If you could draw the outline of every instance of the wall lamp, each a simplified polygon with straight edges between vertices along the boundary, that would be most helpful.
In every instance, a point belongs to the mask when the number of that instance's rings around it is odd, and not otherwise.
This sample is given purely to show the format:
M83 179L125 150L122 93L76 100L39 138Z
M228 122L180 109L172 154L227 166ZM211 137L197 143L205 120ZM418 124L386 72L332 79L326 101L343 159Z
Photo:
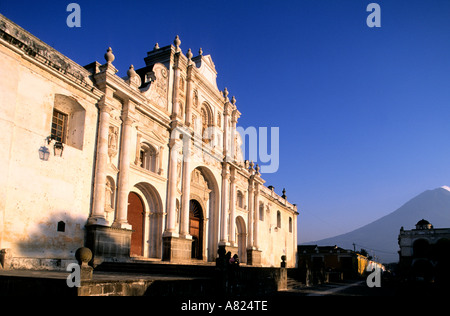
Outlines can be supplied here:
M47 140L47 144L49 144L54 140L55 140L54 147L53 145L54 151L54 155L57 156L62 157L63 152L64 148L64 144L60 141L58 141L53 137L55 136L49 136L45 139Z
M39 150L39 158L44 161L48 161L50 153L50 152L46 146L41 146Z

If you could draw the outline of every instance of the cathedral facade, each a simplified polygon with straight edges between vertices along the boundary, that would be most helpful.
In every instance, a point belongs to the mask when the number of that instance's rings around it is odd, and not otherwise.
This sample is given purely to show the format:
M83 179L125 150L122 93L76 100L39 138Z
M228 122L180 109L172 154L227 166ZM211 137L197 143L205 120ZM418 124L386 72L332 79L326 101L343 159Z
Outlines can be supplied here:
M283 255L289 268L295 266L297 243L297 207L265 185L259 166L244 159L241 138L236 127L240 116L235 97L230 97L226 88L220 91L216 82L217 73L212 58L201 51L194 57L190 49L183 53L178 35L171 45L160 47L157 43L144 59L145 67L136 70L131 64L125 77L118 77L113 49L107 48L103 63L95 62L82 67L0 14L0 105L2 116L0 123L0 141L5 154L0 157L0 233L1 267L6 268L63 267L73 259L75 251L82 246L90 248L94 255L94 265L106 260L152 259L174 262L215 262L219 246L239 256L241 263L258 266L279 266Z

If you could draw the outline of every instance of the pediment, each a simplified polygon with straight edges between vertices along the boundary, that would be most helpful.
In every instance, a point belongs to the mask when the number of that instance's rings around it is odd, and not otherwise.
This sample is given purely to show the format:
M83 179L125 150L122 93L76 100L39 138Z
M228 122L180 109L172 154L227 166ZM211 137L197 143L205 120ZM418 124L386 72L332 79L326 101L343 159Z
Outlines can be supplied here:
M137 126L137 130L143 134L156 141L159 143L163 143L167 142L167 139L163 138L160 134L157 133L152 129L142 126Z
M217 82L217 71L216 71L214 63L210 55L201 55L197 57L192 59L195 63L199 73L203 75L203 76L211 85L217 89L218 89Z

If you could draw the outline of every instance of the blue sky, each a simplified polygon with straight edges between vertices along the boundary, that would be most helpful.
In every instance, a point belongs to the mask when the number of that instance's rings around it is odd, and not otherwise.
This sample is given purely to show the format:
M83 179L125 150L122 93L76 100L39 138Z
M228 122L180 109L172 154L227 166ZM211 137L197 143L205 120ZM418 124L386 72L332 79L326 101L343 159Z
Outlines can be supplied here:
M81 65L95 61L104 62L103 56L108 46L112 47L116 57L114 64L123 77L131 63L138 69L144 65L143 59L157 41L160 46L171 44L175 36L179 34L183 53L190 47L195 54L201 46L205 55L210 53L217 69L219 89L227 88L237 98L237 105L242 114L238 126L280 127L280 166L277 173L263 175L267 185L273 185L278 194L285 186L288 200L299 206L299 242L305 242L329 237L355 229L391 212L422 191L450 184L450 0L367 1L359 0L324 0L256 1L252 0L206 1L75 1L81 6L81 28L69 28L66 24L68 1L44 1L0 0L1 13ZM381 10L381 28L368 28L366 6L372 2L379 3Z

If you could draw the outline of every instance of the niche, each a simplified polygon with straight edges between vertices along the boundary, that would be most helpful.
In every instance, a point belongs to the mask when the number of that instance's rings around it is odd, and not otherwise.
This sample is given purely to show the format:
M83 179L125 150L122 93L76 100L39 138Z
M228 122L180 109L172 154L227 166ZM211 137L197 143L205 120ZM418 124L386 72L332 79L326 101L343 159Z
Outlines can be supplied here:
M64 221L59 221L57 224L57 231L60 232L65 232L65 225L66 225Z

